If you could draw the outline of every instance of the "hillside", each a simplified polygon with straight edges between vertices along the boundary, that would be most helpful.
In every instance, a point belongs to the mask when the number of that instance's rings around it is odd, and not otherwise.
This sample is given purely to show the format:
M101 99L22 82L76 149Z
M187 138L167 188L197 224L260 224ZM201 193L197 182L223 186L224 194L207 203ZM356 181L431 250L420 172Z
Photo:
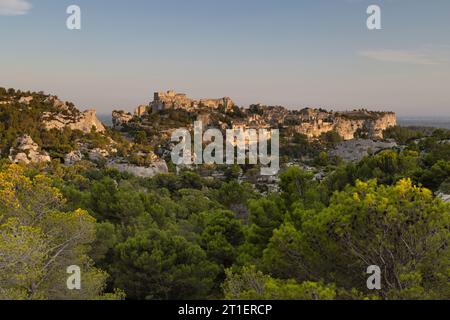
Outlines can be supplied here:
M296 128L344 121L373 123L383 117L392 115L361 110L343 114L313 109L290 111L281 107L252 106L248 109L208 105L174 106L154 111L149 107L139 107L135 115L115 111L115 130L103 126L92 111L84 114L72 104L42 93L0 90L0 104L2 156L0 169L0 299L192 299L298 299L302 300L417 299L449 298L448 268L449 246L450 182L450 132L443 130L416 130L392 126L383 132L383 138L345 140L335 131L323 132L318 136L299 133ZM281 168L278 176L261 177L257 165L208 165L174 168L168 156L170 131L183 126L190 127L195 119L224 129L236 126L263 127L269 124L281 129ZM382 289L374 292L367 288L367 260L385 270ZM66 289L67 266L79 266L83 273L83 291ZM372 134L369 130L355 135Z
M376 112L363 109L344 112L331 112L321 109L314 109L308 108L297 111L287 109L281 106L265 106L260 104L252 105L247 108L237 107L229 97L217 99L203 99L197 100L189 98L184 94L168 91L164 93L156 92L152 101L147 106L142 105L137 108L133 115L122 111L113 111L113 123L115 128L120 129L127 125L133 129L142 129L151 135L182 126L190 126L195 121L201 120L207 126L224 129L243 128L249 129L272 128L278 128L304 135L311 139L317 139L323 134L335 132L344 140L348 140L363 136L370 139L382 139L384 130L397 125L396 115L392 112Z
M120 149L127 148L119 136L110 131L97 119L95 109L82 112L72 103L61 101L58 97L38 92L23 92L19 90L0 88L0 148L2 157L9 157L11 161L16 162L23 160L27 162L47 162L53 159L58 159L63 162L76 152L83 152L87 158L93 157L96 151L103 150L111 154L118 153Z
M122 111L113 111L112 116L112 128L108 128L97 118L95 110L80 111L73 103L62 101L56 96L38 92L25 92L18 90L0 88L0 115L2 122L0 129L0 146L2 158L7 158L13 162L38 163L58 160L66 165L70 165L86 160L140 176L149 177L159 173L167 172L172 165L170 155L173 146L170 141L173 131L180 128L192 129L195 121L202 121L204 128L218 128L224 132L228 129L280 129L282 142L281 153L284 162L313 161L323 152L344 140L359 139L368 139L366 145L371 146L370 140L383 140L383 131L396 125L396 116L392 113L358 110L347 112L331 112L321 109L304 109L299 111L289 110L280 106L251 105L247 108L239 107L228 97L212 99L192 99L183 94L171 91L154 94L152 102L138 106L133 114ZM204 174L224 175L223 170L217 166ZM359 160L367 154L370 147L366 147L366 151L350 157Z

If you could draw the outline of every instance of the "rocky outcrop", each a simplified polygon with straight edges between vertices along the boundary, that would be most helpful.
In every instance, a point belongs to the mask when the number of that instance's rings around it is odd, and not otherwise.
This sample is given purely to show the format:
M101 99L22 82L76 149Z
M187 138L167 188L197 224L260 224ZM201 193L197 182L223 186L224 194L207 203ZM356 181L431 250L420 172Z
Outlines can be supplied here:
M49 112L44 113L42 118L44 126L47 130L56 129L61 130L67 127L73 130L79 130L83 132L88 133L94 128L98 132L105 132L106 130L104 126L98 119L96 116L96 110L88 110L83 112L57 113L57 114Z
M106 160L110 155L110 153L106 150L98 148L95 148L88 151L88 156L89 160L94 161L99 161Z
M68 125L73 130L79 130L85 132L89 132L94 128L95 128L97 132L102 132L106 131L104 125L100 122L96 116L96 111L94 110L89 110L82 112L80 118L78 118L76 122Z
M440 192L437 194L437 198L438 197L444 201L444 202L449 203L450 203L450 195Z
M78 151L73 151L64 156L64 163L66 166L70 166L75 164L83 159L83 156L81 152L77 150Z
M342 137L346 140L354 139L356 135L360 134L372 139L379 139L383 138L383 131L389 128L397 125L396 115L393 113L372 113L366 117L362 116L353 118L348 116L349 113L343 113L337 115L334 127L334 130Z
M235 104L234 103L229 97L223 97L225 98L215 99L204 99L200 100L199 104L206 107L216 109L220 107L218 106L222 106L226 109L224 110L229 110L234 107Z
M19 103L29 105L32 100L34 99L33 96L29 96L25 97L22 97L19 99Z
M383 137L383 133L386 129L397 126L397 118L395 113L391 112L386 112L371 121L367 122L367 125L369 130L369 134L374 137L384 138Z
M324 122L321 120L317 120L319 121L309 122L305 122L299 125L295 126L295 131L298 133L306 135L309 138L314 138L319 137L324 133L326 133L334 130L334 124L331 122Z
M40 150L39 146L33 140L29 135L24 135L17 138L15 143L15 147L11 148L9 158L11 162L18 163L26 163L24 164L50 162L51 160L50 156L44 151Z
M375 154L383 150L387 149L391 149L397 147L396 142L385 142L369 140L359 139L354 140L350 140L342 142L336 145L335 149L330 152L330 156L337 156L341 158L345 161L353 162L357 162L361 161L364 157Z
M336 113L323 110L311 109L305 109L299 112L299 123L295 126L296 132L307 135L310 139L318 137L322 134L327 132L334 131L340 135L345 140L349 140L360 137L365 137L371 139L379 139L383 138L383 131L390 127L397 126L396 114L389 112L372 112L365 110L360 110Z
M118 130L122 129L124 125L128 123L133 119L133 115L124 111L113 111L112 116L113 128Z
M66 111L70 109L67 103L67 102L61 100L56 96L50 96L46 98L44 102L52 104L54 108L58 109L62 111Z
M149 178L153 177L158 174L168 173L168 168L166 163L163 159L155 162L151 165L147 167L143 167L131 164L127 162L122 162L119 160L114 160L107 163L107 167L110 168L115 169L121 172L125 172L139 177L145 178Z

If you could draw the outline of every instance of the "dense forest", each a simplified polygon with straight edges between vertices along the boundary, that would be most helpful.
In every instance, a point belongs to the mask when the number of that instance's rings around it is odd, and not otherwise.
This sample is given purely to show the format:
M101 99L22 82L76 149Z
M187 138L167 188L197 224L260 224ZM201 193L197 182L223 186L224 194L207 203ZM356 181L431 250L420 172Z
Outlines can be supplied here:
M286 168L280 178L281 192L262 196L249 184L232 180L221 182L203 178L190 171L144 179L97 167L89 162L66 168L56 161L44 167L25 167L4 162L0 170L0 253L0 295L4 298L103 298L154 299L433 299L450 298L449 275L449 242L450 205L435 197L432 191L449 187L450 165L449 144L438 144L433 136L402 152L386 151L357 163L342 165L321 182L314 180L312 175L296 167ZM64 290L65 265L83 265L84 289L78 292ZM367 291L365 269L370 265L379 265L383 271L383 285L380 291Z
M295 165L284 164L279 177L279 192L261 192L251 183L239 180L231 169L224 180L213 179L188 169L142 179L87 160L65 167L56 156L51 163L29 165L13 164L5 158L0 163L0 299L295 299L310 300L335 299L450 299L450 205L437 196L438 192L450 194L450 132L443 130L418 130L396 127L385 132L386 138L394 139L403 147L396 150L386 150L354 164L327 158L326 145L339 140L330 133L318 144L298 136L291 142L314 156L311 164L327 172L323 180ZM0 108L2 147L10 146L17 131L24 130L57 154L51 143L70 146L75 135L102 143L99 134L82 135L78 132L44 133L40 128L13 121L15 115ZM82 290L67 290L67 266L80 265L82 272ZM382 290L367 289L367 267L378 265L382 272ZM22 121L37 122L26 116Z

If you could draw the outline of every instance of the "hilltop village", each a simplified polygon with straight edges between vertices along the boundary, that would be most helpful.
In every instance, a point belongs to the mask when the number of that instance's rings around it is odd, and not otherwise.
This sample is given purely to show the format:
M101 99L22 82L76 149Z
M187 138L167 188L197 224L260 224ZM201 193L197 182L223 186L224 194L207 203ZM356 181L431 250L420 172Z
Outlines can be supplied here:
M114 111L112 115L114 127L120 128L131 123L140 125L144 128L153 125L145 120L156 114L168 114L172 111L197 114L197 119L209 125L224 129L247 128L288 128L297 133L305 135L311 139L318 138L322 135L334 131L345 140L351 140L357 137L364 137L370 139L382 139L384 130L397 125L396 115L392 112L376 112L363 109L346 112L332 112L321 109L306 108L298 111L289 110L281 106L266 106L259 104L252 105L247 108L240 108L228 97L216 99L204 99L196 100L189 98L183 94L172 91L154 93L154 100L147 105L140 105L133 114L122 111ZM222 116L229 116L228 118Z
M206 178L221 181L234 177L243 182L248 182L264 193L278 191L279 176L261 176L261 165L192 165L175 166L170 157L175 145L171 140L172 133L181 128L193 131L195 121L202 121L204 131L212 128L221 130L225 136L227 130L278 129L280 133L280 162L281 170L294 166L312 174L320 182L343 163L358 163L367 158L389 150L400 152L413 144L419 146L425 142L417 137L428 136L432 131L424 129L412 134L405 128L398 127L395 112L370 111L364 108L350 111L329 111L319 108L306 108L299 110L290 110L282 106L268 106L256 103L246 108L237 106L231 98L193 99L184 94L171 91L154 93L151 102L137 106L133 113L119 110L112 111L112 126L108 127L99 120L95 110L80 111L73 103L63 101L54 95L43 93L0 88L0 115L3 119L0 128L0 157L13 163L36 164L48 164L56 161L66 166L71 166L83 163L113 170L143 178L150 178L160 174L190 170ZM407 132L407 138L399 138L399 133ZM445 188L441 195L446 199L448 192ZM448 140L444 139L440 143L447 144Z

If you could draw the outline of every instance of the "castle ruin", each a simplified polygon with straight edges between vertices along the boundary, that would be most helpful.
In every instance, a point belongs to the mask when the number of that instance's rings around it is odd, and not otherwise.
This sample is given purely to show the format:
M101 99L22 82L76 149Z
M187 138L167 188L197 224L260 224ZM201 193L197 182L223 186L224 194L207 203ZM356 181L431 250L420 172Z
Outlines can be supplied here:
M165 92L155 92L153 102L150 103L150 108L153 114L167 109L183 109L189 111L194 110L200 107L204 107L214 109L218 109L221 105L227 110L231 109L234 105L233 101L228 97L221 98L217 99L202 99L198 101L187 97L187 95L182 93L178 93L172 90Z

